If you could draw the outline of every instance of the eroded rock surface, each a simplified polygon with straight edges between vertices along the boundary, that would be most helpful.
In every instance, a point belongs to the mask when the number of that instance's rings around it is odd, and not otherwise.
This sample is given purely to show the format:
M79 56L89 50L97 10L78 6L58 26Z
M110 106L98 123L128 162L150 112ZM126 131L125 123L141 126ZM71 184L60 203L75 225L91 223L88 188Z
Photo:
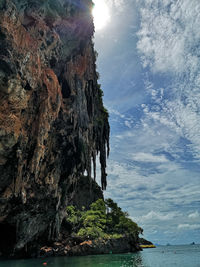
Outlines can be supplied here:
M77 191L79 178L80 179L86 170L88 177L96 177L96 155L100 155L102 189L106 188L106 155L109 151L109 132L108 115L103 106L100 89L98 85L95 61L95 54L92 41L94 27L91 15L92 0L0 0L0 237L0 252L4 254L16 254L20 251L28 251L34 242L40 243L58 239L66 205L72 203ZM81 199L81 190L77 192ZM93 190L91 185L90 195Z
M45 246L41 247L38 251L38 257L64 256L84 256L88 255L109 254L117 254L133 252L141 251L142 250L138 244L137 244L133 238L127 237L120 237L122 238L114 239L103 239L89 240L81 241L83 240L77 238L75 239L69 240L71 239L66 240L61 243L60 242L56 242L50 246L51 247Z

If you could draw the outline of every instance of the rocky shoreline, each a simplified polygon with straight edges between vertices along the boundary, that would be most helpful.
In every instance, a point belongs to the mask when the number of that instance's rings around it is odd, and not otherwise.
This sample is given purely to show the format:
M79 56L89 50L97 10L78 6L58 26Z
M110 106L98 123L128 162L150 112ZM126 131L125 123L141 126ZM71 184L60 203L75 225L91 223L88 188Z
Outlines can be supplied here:
M51 245L53 246L44 246L39 249L37 257L41 257L64 256L84 256L88 255L109 254L113 254L133 252L141 251L142 250L139 244L134 243L134 242L131 238L127 237L121 237L123 238L113 239L115 238L109 239L101 239L81 241L81 239L75 239L67 240L63 242L56 242Z

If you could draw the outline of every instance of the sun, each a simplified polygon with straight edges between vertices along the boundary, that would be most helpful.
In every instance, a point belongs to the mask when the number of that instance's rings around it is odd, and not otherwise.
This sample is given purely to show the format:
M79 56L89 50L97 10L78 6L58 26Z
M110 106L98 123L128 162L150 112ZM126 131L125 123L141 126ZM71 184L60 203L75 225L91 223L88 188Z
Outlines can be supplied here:
M106 3L105 4L105 0L93 0L94 4L94 8L93 8L92 12L94 19L95 30L99 30L105 27L108 22L109 22L110 18L110 14L109 9Z

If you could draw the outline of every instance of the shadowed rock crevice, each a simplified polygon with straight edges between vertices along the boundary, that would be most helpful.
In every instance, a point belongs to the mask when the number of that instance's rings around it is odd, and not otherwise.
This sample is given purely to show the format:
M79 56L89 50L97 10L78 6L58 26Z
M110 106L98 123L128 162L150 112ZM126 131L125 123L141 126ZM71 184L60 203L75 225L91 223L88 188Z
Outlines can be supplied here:
M11 225L7 223L0 223L0 237L1 235L0 244L0 249L1 253L7 256L11 253L12 253L16 242L16 227L15 225Z
M96 59L92 39L94 28L91 15L92 1L88 0L73 1L69 0L47 0L39 1L17 0L0 0L0 161L0 222L8 234L9 227L13 227L11 233L17 232L14 238L8 243L10 255L23 253L31 256L31 250L36 249L36 244L59 239L64 210L69 203L88 206L98 197L102 197L101 191L91 179L96 179L96 158L100 158L102 189L106 189L106 159L109 152L109 132L108 113L103 107L101 91L97 82ZM0 245L0 252L4 254L4 249ZM86 171L87 177L83 176Z

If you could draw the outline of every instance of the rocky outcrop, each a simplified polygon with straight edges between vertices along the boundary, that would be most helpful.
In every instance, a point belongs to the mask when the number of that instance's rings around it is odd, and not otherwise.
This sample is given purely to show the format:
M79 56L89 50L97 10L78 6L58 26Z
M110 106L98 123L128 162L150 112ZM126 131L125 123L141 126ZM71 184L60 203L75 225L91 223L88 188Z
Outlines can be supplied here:
M156 248L156 246L151 242L143 238L139 238L139 243L141 248Z
M147 240L143 238L139 238L139 241L140 245L153 245L153 243L152 242Z
M83 206L86 210L90 209L90 205L94 202L99 199L103 199L104 198L103 193L101 189L98 185L91 177L85 176L81 176L77 179L77 182L76 186L73 191L73 194L71 200L69 200L69 205L71 205L75 206L78 210L82 210Z
M91 241L85 241L71 248L68 252L69 256L87 255L108 254L115 254L133 252L140 251L141 249L137 243L133 240L131 238L123 237L122 238L116 239L100 240L102 239Z
M7 255L16 254L20 251L28 251L32 246L34 242L41 243L58 239L65 208L70 203L79 201L80 206L82 196L78 182L85 172L95 180L96 174L96 156L100 156L102 189L106 189L106 157L109 152L109 132L108 115L103 106L101 91L97 82L95 59L95 54L92 41L94 27L91 15L92 0L0 0L0 237L0 252ZM94 186L91 181L90 191L89 198Z
M120 237L122 238L114 239L101 239L81 241L81 239L66 240L65 242L56 242L50 246L44 246L39 249L37 257L63 256L83 256L87 255L110 254L116 254L121 253L136 252L142 250L135 240L129 237Z

